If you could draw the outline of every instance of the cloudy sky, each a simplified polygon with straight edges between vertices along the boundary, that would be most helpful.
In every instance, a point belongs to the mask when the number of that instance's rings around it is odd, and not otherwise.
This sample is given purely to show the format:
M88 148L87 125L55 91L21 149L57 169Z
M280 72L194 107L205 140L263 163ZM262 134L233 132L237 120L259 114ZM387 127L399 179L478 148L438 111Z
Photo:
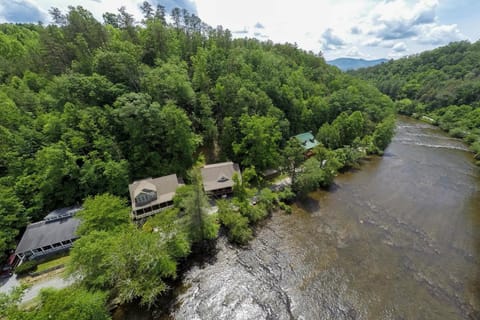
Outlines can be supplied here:
M299 47L317 53L321 51L327 59L342 57L359 57L368 59L385 58L395 58L416 53L443 45L453 41L463 40L476 41L480 38L480 0L288 0L149 0L153 4L161 3L169 10L176 6L187 9L212 26L221 25L231 30L235 37L254 37L264 40L269 39L275 42L285 42L296 43ZM80 5L89 10L100 20L103 12L115 12L120 6L124 6L140 20L141 16L138 6L143 0L0 0L0 22L49 22L48 9L53 6L65 10L70 5Z

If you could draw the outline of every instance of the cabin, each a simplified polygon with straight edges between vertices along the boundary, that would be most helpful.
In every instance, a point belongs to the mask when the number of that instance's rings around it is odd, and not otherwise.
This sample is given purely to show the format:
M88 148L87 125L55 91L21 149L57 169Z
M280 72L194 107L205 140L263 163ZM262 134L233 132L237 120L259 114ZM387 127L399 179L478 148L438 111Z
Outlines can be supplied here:
M299 134L295 136L294 137L298 140L305 151L304 154L307 158L313 155L313 148L314 148L320 144L314 137L312 133L313 132L304 132L306 133Z
M83 208L76 206L55 210L51 212L41 221L33 223L28 225L14 253L17 260L17 264L21 263L25 260L41 259L53 254L69 250L75 240L79 238L75 233L81 221L73 216Z
M215 197L220 197L229 195L233 193L233 187L234 185L233 176L236 172L241 178L241 173L238 164L231 162L225 162L219 163L206 165L201 168L201 175L202 175L204 191L209 195Z
M133 182L133 183L129 185L129 190L132 208L131 215L132 219L137 220L142 219L155 214L173 206L173 198L177 188L183 185L183 181L178 178L176 174L171 174L171 175L155 178L149 178Z

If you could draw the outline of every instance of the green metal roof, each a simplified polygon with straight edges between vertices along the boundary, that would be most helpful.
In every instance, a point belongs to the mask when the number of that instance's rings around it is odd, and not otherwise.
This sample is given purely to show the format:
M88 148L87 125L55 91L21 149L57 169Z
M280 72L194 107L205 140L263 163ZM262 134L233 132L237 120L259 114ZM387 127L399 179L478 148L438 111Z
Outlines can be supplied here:
M316 140L311 132L304 132L306 133L299 134L294 137L297 138L302 146L305 148L303 149L309 150L313 148L318 145L319 145L319 142Z

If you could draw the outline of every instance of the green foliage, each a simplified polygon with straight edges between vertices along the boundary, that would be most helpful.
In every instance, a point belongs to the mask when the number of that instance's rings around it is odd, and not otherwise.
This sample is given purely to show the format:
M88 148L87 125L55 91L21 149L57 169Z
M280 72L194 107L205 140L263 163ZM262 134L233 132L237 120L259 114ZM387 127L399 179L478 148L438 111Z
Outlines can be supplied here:
M357 71L353 73L376 84L379 89L396 100L395 105L398 112L420 118L432 123L437 124L444 130L449 132L452 136L464 139L466 143L473 145L480 136L478 129L480 125L479 114L480 83L479 72L480 42L472 43L462 41L451 43L446 46L414 56L392 61L382 65ZM378 131L373 137L375 145L381 149L388 142L389 130L384 126L377 127Z
M58 290L52 289L43 289L40 293L40 307L30 311L24 312L25 318L29 320L37 320L54 318L61 320L75 319L82 320L106 320L111 318L106 307L107 294L103 292L97 291L92 292L80 287L69 287L67 288Z
M161 62L156 68L149 70L142 78L142 86L147 93L156 101L163 105L164 104L173 99L177 104L185 106L193 105L195 98L195 94L193 90L188 76L186 63L174 60L165 63Z
M194 168L188 173L191 181L191 186L179 191L181 196L177 196L177 202L185 215L183 219L189 234L190 240L194 243L199 243L205 240L211 240L216 238L218 234L219 226L214 216L208 213L209 205L207 197L203 189L202 181L199 169Z
M465 41L449 43L449 45L416 55L400 59L370 68L356 71L351 73L373 82L383 92L398 100L405 98L426 104L428 111L454 104L472 104L478 102L480 95L480 84L477 72L479 68L478 60L480 49L478 42L471 44ZM408 107L404 109L399 110L409 114L414 110Z
M172 245L171 239L165 239L162 233L151 233L140 231L133 227L118 229L114 232L94 231L76 241L74 247L71 251L71 259L68 269L69 273L80 276L81 282L88 287L101 290L110 290L115 293L120 302L129 302L139 297L142 304L151 305L159 295L168 288L163 279L176 277L176 263L175 256L183 255L178 247Z
M108 194L103 194L87 198L83 204L83 209L77 213L77 217L81 219L82 222L77 230L77 234L83 236L91 233L95 231L111 231L126 226L130 221L130 210L126 205L125 201L118 197Z
M253 39L233 39L231 32L221 27L213 28L187 12L175 11L172 23L165 21L165 11L159 6L156 11L146 5L142 28L136 27L132 16L124 8L115 13L105 13L103 25L85 8L72 6L64 13L57 9L51 9L55 23L47 26L0 24L0 177L4 199L0 206L0 249L12 247L14 238L27 222L39 219L50 210L79 203L89 196L106 193L126 197L128 183L135 179L160 176L175 173L184 176L196 161L199 151L206 152L209 162L231 160L260 171L284 164L280 157L289 137L302 131L318 132L326 123L334 129L320 135L325 146L332 148L354 145L357 137L369 140L377 124L393 112L393 103L372 86L328 66L322 58L303 51L290 44L274 44ZM476 82L459 87L468 99L457 104L469 103L475 99L478 89ZM429 96L422 88L423 80L410 82L403 92ZM204 235L214 236L217 228L213 214L204 220L209 221ZM254 221L260 212L244 209ZM475 79L475 68L465 73L465 78ZM464 137L473 141L477 134L473 129ZM415 112L431 105L426 102L415 106ZM434 73L428 75L429 82L439 78ZM449 102L450 94L438 97ZM368 148L374 149L371 137Z
M20 303L26 288L23 284L22 286L14 287L11 291L7 293L1 292L0 295L0 319L20 320L25 320L25 315L18 307L19 303Z
M258 204L260 204L266 211L270 213L279 205L280 201L279 195L268 188L264 188L259 192L258 199Z
M259 170L263 170L276 166L279 156L279 142L281 138L281 133L279 129L278 120L271 117L253 116L243 115L240 119L240 142L233 142L233 150L236 156L245 167L253 166Z
M234 182L233 193L237 201L244 202L249 200L255 193L255 189L250 188L250 181L256 177L256 173L254 167L249 167L251 168L246 168L241 176L236 173L235 172L232 178Z
M248 218L243 216L233 208L232 204L224 200L217 201L218 211L218 216L220 221L228 230L228 237L230 241L242 245L247 244L251 240L253 236L253 232L249 226L249 222Z
M12 249L15 243L15 238L18 234L18 225L24 225L26 222L26 218L24 214L25 209L12 188L0 185L0 194L2 195L0 198L0 257L8 249Z
M300 167L301 164L306 160L304 155L305 151L298 140L294 136L288 140L286 145L283 151L283 156L284 168L287 173L290 177L293 185L296 180L296 169Z
M284 189L279 192L278 193L278 199L281 200L280 205L280 206L284 211L286 206L285 204L282 204L282 202L289 203L293 201L295 199L296 195L293 191L291 187L285 187Z
M304 197L310 192L314 191L320 187L324 180L323 173L321 169L321 164L318 160L314 158L309 158L304 164L301 169L301 172L298 176L296 180L294 185L292 185L293 189L299 197Z
M33 260L29 261L27 261L15 268L15 273L20 276L25 275L31 272L33 272L37 270L38 262Z
M186 257L191 251L191 245L188 233L188 231L185 226L179 218L179 213L178 209L168 209L161 212L161 214L155 215L149 218L142 228L145 232L161 233L166 241L166 245L169 253L173 258L178 259Z
M234 199L233 202L234 205L237 209L240 215L247 218L250 224L253 225L266 218L268 214L268 212L263 206L253 205L248 201L242 201L244 202L239 201L236 199Z
M335 176L340 168L344 167L348 163L342 162L339 158L339 150L331 151L321 146L315 147L315 156L308 159L299 169L300 173L299 173L295 182L292 186L293 191L297 194L298 197L304 197L309 193L321 187L326 188L332 184ZM342 155L344 152L340 151Z
M377 125L373 134L373 142L380 152L386 148L391 141L394 134L395 125L395 121L394 116L386 119Z

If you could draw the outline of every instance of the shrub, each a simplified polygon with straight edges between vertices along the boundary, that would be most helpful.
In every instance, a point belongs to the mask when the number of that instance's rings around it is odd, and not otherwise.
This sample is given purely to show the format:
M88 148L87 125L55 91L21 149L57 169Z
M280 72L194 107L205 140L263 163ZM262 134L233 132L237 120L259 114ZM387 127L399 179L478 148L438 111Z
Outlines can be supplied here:
M36 271L38 263L38 262L31 260L33 261L28 261L22 264L15 268L15 273L18 275L24 275L30 273L28 272L32 272Z
M217 203L219 208L218 215L220 221L228 230L228 237L229 241L239 244L246 244L252 239L253 233L250 227L248 218L243 216L232 208L230 204L224 201L220 201Z

